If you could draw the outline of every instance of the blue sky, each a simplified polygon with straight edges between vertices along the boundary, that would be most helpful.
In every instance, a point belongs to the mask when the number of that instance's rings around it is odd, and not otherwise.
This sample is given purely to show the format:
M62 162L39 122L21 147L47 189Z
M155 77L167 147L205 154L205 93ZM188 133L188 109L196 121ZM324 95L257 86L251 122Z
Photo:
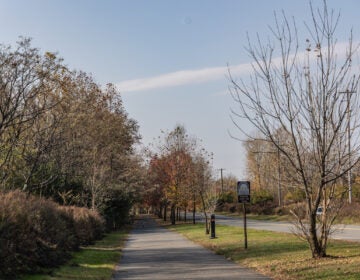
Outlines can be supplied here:
M226 65L230 65L238 75L246 75L250 60L244 49L247 31L253 37L257 32L266 38L269 34L268 25L273 24L273 12L283 10L290 16L294 16L298 23L300 37L305 36L303 21L309 20L309 1L303 0L169 0L165 1L139 0L118 1L114 0L0 0L0 43L14 44L20 35L33 38L33 45L44 51L57 51L69 67L92 73L96 81L103 85L109 82L116 84L121 92L125 108L131 117L138 121L145 146L161 134L159 130L171 130L177 124L184 124L190 134L202 139L203 146L210 152L214 152L214 168L225 168L224 174L232 173L240 179L246 179L244 150L241 143L231 138L229 132L243 139L230 120L230 108L236 106L228 93L229 83L226 76ZM356 41L359 36L359 15L360 1L354 0L328 1L328 6L340 10L342 15L338 33L340 41L345 40L351 27ZM244 122L243 126L250 131L255 130ZM313 5L318 5L323 0L315 0Z

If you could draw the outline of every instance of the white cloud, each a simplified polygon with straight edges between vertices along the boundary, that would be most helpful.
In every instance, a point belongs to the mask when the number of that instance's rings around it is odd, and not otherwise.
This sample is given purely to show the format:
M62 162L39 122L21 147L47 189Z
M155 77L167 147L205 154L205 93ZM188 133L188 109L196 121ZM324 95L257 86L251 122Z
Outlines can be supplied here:
M121 93L141 91L163 88L185 85L192 84L202 83L210 81L214 81L224 79L228 76L228 66L223 66L221 67L214 67L199 69L178 71L164 74L152 77L128 80L123 81L116 84ZM232 66L230 66L231 74L234 78L235 77L249 73L252 69L251 63L245 63ZM337 44L336 51L338 58L344 57L348 45L345 41ZM306 51L297 53L297 56L300 61L305 59ZM276 65L281 63L281 57L274 57L273 61ZM315 58L317 54L312 52L312 54ZM359 44L355 43L356 47Z
M218 67L206 68L195 70L186 70L173 72L157 76L146 78L128 80L117 83L118 89L122 92L131 92L149 90L153 89L171 87L183 85L201 83L223 79L227 76L228 70L227 66L222 67ZM251 64L241 64L231 67L230 67L232 74L240 75L248 72L251 68Z

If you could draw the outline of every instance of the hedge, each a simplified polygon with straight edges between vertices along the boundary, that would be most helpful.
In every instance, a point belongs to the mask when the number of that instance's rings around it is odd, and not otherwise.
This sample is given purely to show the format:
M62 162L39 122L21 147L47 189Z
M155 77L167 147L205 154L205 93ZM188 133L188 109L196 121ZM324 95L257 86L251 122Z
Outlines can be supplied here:
M98 213L89 209L71 206L71 207L60 206L54 202L46 199L40 198L18 191L11 191L13 192L0 193L0 278L5 277L9 278L14 277L20 273L36 272L44 268L51 268L63 263L70 257L70 252L78 249L80 245L87 245L102 237L104 230L104 221Z

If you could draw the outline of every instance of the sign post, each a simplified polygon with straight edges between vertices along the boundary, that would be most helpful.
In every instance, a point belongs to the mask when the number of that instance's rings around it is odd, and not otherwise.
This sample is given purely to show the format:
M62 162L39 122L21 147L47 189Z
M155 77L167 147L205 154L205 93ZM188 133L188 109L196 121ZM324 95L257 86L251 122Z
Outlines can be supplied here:
M246 249L248 248L247 239L247 228L246 209L246 203L250 203L250 182L248 181L239 181L237 184L237 188L238 202L243 204L243 211L244 231L244 248Z
M244 248L246 249L248 248L247 237L247 226L246 211L245 203L243 203L243 213L244 229Z

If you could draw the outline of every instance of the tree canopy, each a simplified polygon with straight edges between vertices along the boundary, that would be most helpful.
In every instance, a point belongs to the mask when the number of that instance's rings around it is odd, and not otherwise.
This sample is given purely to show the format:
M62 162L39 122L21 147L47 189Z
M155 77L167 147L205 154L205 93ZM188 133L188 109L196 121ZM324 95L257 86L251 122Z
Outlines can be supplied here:
M113 85L109 84L104 87L98 85L90 75L80 71L72 71L67 68L57 54L48 52L41 53L39 49L31 47L31 39L21 38L15 48L2 45L0 50L0 182L2 190L19 189L30 193L52 198L60 204L86 206L98 210L108 218L108 223L115 227L126 220L126 214L135 198L135 193L142 187L143 173L142 159L135 152L135 146L140 140L137 122L129 117L122 104L121 95Z

